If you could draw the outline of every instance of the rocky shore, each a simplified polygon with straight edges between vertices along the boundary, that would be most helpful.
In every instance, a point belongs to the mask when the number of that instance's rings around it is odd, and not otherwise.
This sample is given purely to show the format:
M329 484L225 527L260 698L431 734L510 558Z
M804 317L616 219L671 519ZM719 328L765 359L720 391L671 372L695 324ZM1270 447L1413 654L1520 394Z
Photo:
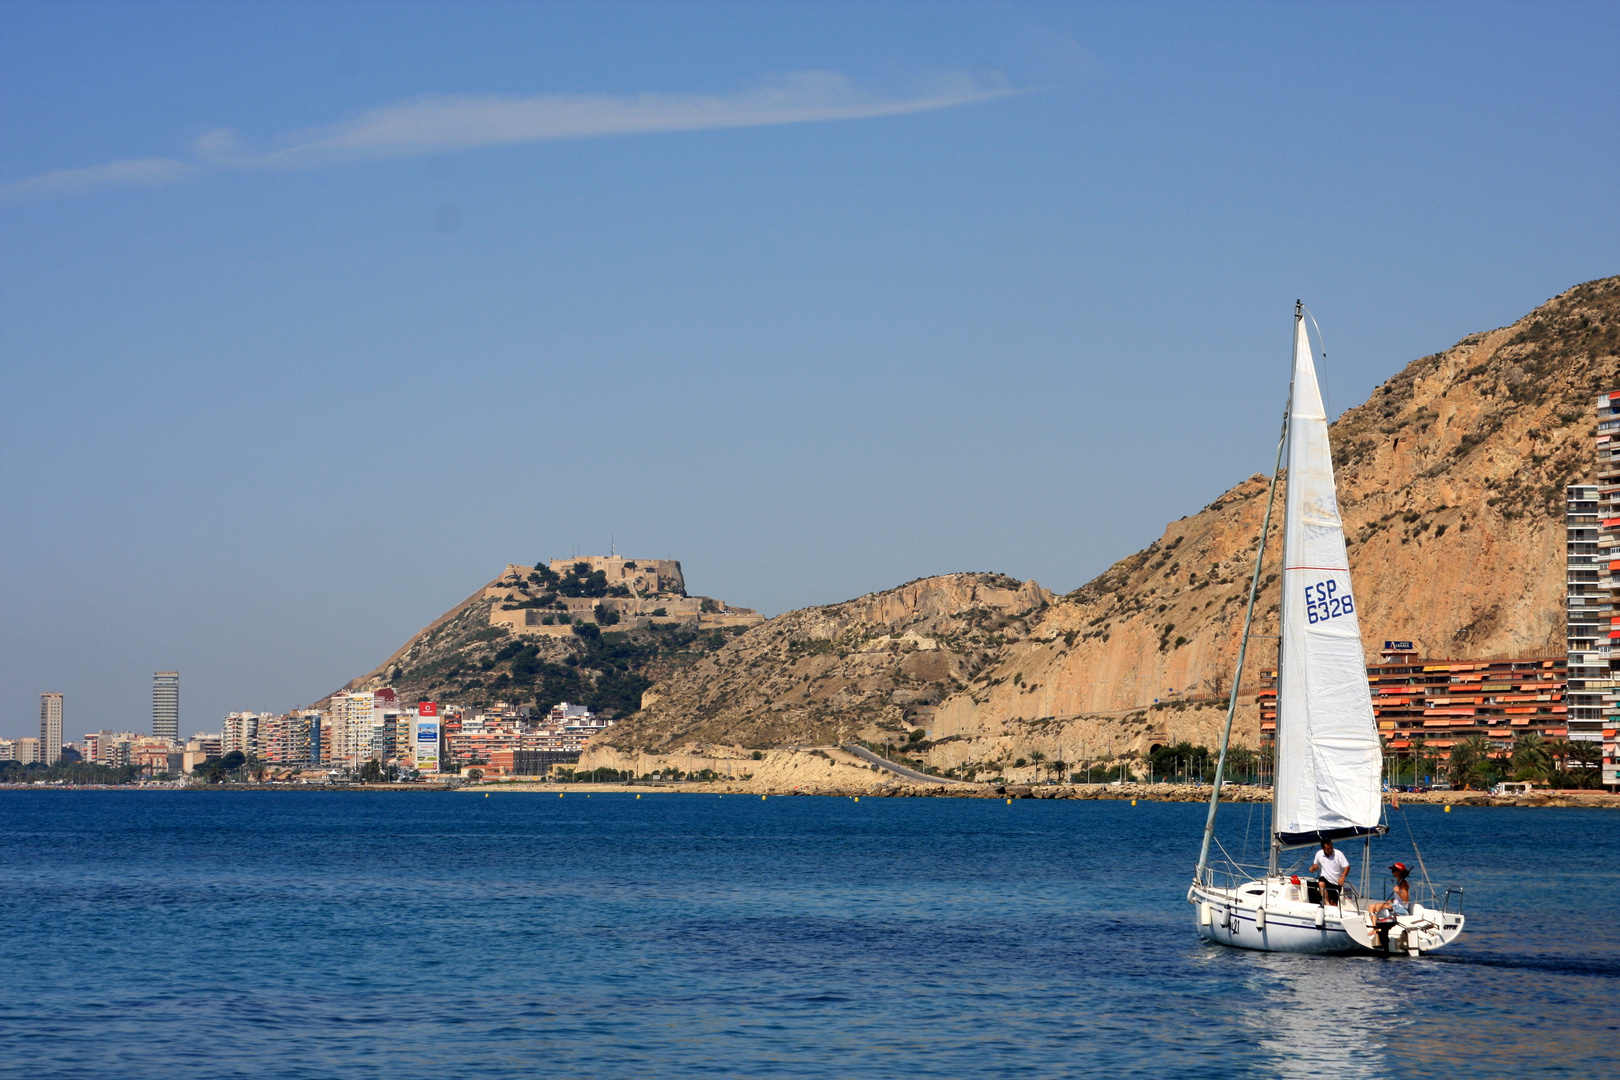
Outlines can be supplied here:
M1207 802L1210 788L1206 785L1129 782L1108 784L1043 785L891 782L869 785L815 785L779 786L752 782L600 784L566 784L506 781L464 785L458 789L465 792L548 792L562 795L622 792L673 794L757 795L772 797L808 796L886 798L1048 799L1059 800L1135 800L1165 802ZM1600 791L1554 791L1498 797L1485 792L1462 791L1401 794L1402 803L1480 807L1575 807L1620 809L1620 794ZM1271 801L1270 788L1247 785L1224 785L1221 801L1233 803L1263 803Z

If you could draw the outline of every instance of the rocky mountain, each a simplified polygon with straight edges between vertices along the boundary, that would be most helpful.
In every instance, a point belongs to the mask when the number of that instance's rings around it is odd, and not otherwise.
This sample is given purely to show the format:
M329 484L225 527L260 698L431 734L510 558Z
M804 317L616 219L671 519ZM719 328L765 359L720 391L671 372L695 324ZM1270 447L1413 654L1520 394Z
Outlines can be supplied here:
M1168 525L1162 537L1066 597L998 575L960 574L922 580L847 602L779 615L659 680L643 698L643 709L611 732L610 744L656 750L701 744L756 746L827 743L850 738L893 743L940 769L975 767L1004 773L1042 757L1094 758L1171 739L1213 742L1225 710L1216 706L1234 664L1267 486L1259 475L1242 481L1197 513ZM1594 396L1620 383L1620 277L1574 287L1507 327L1468 336L1444 351L1413 361L1333 425L1337 480L1369 659L1385 638L1415 639L1427 656L1461 658L1563 651L1563 489L1594 465ZM1269 549L1258 633L1276 634L1278 543ZM1240 713L1238 738L1253 740L1258 720L1252 704ZM1275 661L1275 644L1250 655L1250 677Z
M372 671L345 684L343 691L392 687L403 701L433 700L446 704L480 707L498 700L547 708L561 701L586 704L599 713L617 717L636 711L648 686L720 647L744 630L725 612L654 619L626 618L623 630L606 630L587 615L531 631L510 617L530 610L522 599L542 590L525 579L525 567L510 567L418 633ZM603 593L586 588L579 602L588 610ZM676 595L685 598L684 585L676 585ZM537 580L544 561L535 566ZM546 599L559 599L553 590Z

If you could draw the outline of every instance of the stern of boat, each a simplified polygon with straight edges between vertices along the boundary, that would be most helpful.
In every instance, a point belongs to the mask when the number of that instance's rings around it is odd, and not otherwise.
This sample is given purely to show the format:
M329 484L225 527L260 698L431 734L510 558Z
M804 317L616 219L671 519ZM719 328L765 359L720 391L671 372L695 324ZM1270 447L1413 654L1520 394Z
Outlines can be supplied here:
M1369 912L1346 912L1343 924L1345 932L1362 947L1375 952L1414 957L1437 950L1454 941L1462 932L1466 918L1459 912L1432 908L1419 903L1413 905L1412 914L1379 924Z

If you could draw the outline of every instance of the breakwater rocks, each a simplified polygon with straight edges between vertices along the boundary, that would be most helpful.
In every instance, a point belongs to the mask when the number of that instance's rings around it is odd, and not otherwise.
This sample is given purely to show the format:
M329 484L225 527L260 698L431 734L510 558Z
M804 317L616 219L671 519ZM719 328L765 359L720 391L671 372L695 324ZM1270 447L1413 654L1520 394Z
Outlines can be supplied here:
M868 794L875 796L913 797L920 796L974 798L1085 800L1139 800L1173 802L1208 802L1211 790L1207 785L1131 783L1119 784L1023 785L888 785L870 790ZM1222 790L1222 802L1269 802L1270 789L1226 784Z
M1575 807L1620 809L1620 793L1586 790L1545 790L1518 794L1500 795L1471 791L1434 791L1399 795L1402 803L1438 804L1459 806L1527 807Z
M723 794L763 794L775 796L811 795L853 797L929 797L987 799L1132 800L1175 802L1207 802L1210 792L1208 785L1127 783L1119 784L1019 785L998 785L959 783L916 783L898 782L862 787L828 786L802 786L790 788L766 788L742 784L695 785L676 790L713 792ZM1222 802L1270 802L1270 789L1241 785L1224 785Z
M628 793L788 797L799 796L889 798L1047 799L1070 800L1129 800L1203 803L1209 799L1209 785L1128 782L1112 784L1044 785L894 782L864 786L806 784L794 786L738 782L680 783L659 782L558 784L542 782L496 781L462 785L452 789L464 792L544 792L556 794ZM1620 794L1602 791L1552 791L1506 796L1467 791L1401 794L1401 802L1468 807L1572 807L1620 809ZM1227 783L1222 789L1223 803L1269 803L1271 788ZM422 791L421 785L400 785Z
M763 788L734 784L704 785L707 790L728 794L811 795L852 797L927 797L995 799L1122 800L1170 802L1207 802L1211 793L1208 785L1127 782L1114 784L1044 785L941 783L936 784L899 782L863 787L806 786L794 788ZM1620 794L1603 791L1554 791L1502 796L1467 791L1401 794L1401 802L1451 806L1620 808ZM1222 803L1270 803L1270 787L1229 784L1222 787Z

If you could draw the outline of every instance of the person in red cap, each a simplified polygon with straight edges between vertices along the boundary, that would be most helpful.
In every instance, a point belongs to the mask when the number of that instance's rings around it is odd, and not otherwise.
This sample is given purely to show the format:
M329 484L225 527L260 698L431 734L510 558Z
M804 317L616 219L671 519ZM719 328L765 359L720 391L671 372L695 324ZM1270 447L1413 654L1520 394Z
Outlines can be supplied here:
M1395 916L1410 915L1410 887L1408 881L1409 868L1404 863L1398 862L1391 865L1390 869L1394 877L1393 900L1372 903L1368 908L1369 912L1375 915L1387 910Z

